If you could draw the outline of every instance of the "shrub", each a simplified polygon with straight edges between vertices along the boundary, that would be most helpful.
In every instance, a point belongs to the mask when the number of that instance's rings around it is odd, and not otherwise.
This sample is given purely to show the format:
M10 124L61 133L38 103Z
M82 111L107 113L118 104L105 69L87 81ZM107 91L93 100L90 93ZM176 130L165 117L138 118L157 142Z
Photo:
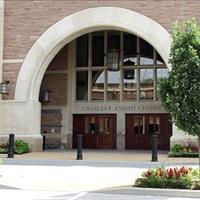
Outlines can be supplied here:
M175 153L179 152L182 152L183 150L183 149L182 145L178 144L175 144L171 149L172 152L177 152Z
M181 144L175 144L171 149L169 153L169 156L172 157L198 157L198 147L189 145L185 146L179 145Z
M14 152L15 154L19 154L28 153L30 151L28 143L25 142L21 140L16 140L14 144ZM0 153L8 153L8 143L4 143L6 144L1 144L0 147Z
M0 153L7 153L8 151L8 143L4 144L0 144Z
M135 182L134 186L138 187L151 188L167 188L186 189L199 189L200 184L200 180L196 178L198 174L198 170L192 170L191 168L183 167L179 168L175 167L176 168L163 169L165 168L150 169L142 174L142 178L138 178Z
M14 146L14 152L17 154L28 153L29 152L29 148L28 143L25 142L21 140L16 140Z

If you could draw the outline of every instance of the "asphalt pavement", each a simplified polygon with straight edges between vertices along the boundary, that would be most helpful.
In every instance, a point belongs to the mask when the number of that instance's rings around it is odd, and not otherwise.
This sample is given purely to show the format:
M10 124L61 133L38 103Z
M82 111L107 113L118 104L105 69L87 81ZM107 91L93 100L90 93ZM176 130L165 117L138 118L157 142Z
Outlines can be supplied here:
M197 160L184 160L178 159L163 162L152 162L144 160L148 154L138 154L140 161L134 161L131 153L128 157L124 152L119 154L113 153L113 158L111 160L112 152L103 152L109 154L109 160L107 157L102 155L101 159L99 159L98 154L90 154L92 159L78 160L66 160L52 159L51 154L48 154L48 159L45 159L45 154L40 153L37 159L32 154L12 159L3 158L3 163L0 167L0 195L1 199L40 200L46 199L71 200L100 199L104 200L111 199L119 200L139 199L143 200L150 199L177 200L200 199L200 191L174 190L147 189L133 188L132 186L137 178L141 176L141 173L145 171L149 168L176 166L181 166L185 165L189 167L197 167ZM124 154L129 159L121 159ZM57 154L59 158L59 151Z

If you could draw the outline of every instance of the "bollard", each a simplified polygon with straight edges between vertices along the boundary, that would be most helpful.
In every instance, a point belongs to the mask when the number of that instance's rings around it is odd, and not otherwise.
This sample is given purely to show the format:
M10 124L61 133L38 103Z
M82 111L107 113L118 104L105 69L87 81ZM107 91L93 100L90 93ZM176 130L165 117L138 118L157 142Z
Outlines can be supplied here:
M44 134L43 136L43 152L45 150L46 140L46 136Z
M153 134L155 135L152 135L152 160L150 161L155 162L159 161L158 160L157 151L158 138L158 135L157 134Z
M9 134L9 138L8 151L8 157L6 158L14 158L14 134Z
M82 160L83 159L82 150L83 139L83 135L77 135L77 160Z

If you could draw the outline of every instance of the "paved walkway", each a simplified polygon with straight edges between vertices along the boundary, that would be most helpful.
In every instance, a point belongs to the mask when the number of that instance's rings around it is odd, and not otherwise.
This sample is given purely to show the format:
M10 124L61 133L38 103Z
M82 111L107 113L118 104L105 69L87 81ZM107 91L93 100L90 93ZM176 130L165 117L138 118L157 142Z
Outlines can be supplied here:
M151 162L151 151L133 150L127 150L123 151L115 150L83 150L83 159L86 160L101 160L120 161L124 161L143 162ZM36 160L34 159L41 160L75 160L76 158L76 150L66 150L52 151L48 150L50 151L39 152L35 152L21 155L15 155L15 159L20 160ZM198 162L198 158L169 158L167 152L165 151L159 151L158 154L158 161L162 163L166 163L189 162ZM0 154L0 158L5 158L8 156L5 154Z
M84 150L84 160L78 161L76 159L76 151L72 150L66 150L64 151L51 152L53 151L44 152L30 153L22 155L15 155L15 159L6 159L6 155L0 155L4 162L4 164L0 166L0 184L1 188L14 188L24 190L42 190L61 191L76 192L98 190L106 188L133 185L135 179L139 177L143 171L149 168L160 166L181 165L185 164L189 166L193 164L197 164L198 158L185 159L181 158L176 159L167 157L167 152L159 152L158 157L160 162L150 162L151 158L151 151L136 151L90 150Z

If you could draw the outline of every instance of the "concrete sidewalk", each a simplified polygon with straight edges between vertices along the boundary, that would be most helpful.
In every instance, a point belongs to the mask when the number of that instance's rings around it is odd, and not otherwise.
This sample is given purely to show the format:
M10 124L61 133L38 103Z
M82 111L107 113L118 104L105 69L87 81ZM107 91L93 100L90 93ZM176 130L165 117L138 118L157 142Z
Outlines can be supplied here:
M60 191L74 192L89 191L101 190L107 188L127 186L132 186L137 178L141 176L141 173L145 171L149 168L161 167L161 163L137 163L125 161L81 161L77 161L41 160L24 160L6 159L4 164L0 166L0 186L3 188L14 188L22 190L37 190ZM168 166L177 166L177 164L168 163ZM188 166L195 166L188 162ZM166 162L164 166L167 166Z
M151 162L151 151L143 150L126 150L122 151L116 150L85 150L84 148L83 153L83 159L86 160L93 160L100 161L102 160L107 161L105 160L112 161L123 161L144 162ZM38 152L32 152L27 154L19 155L15 155L15 159L20 160L76 160L76 150L59 150L55 151L55 150L52 151L48 150L50 151ZM193 163L198 162L198 158L169 158L168 156L168 152L166 151L158 151L158 161L161 163L188 163L186 162ZM0 154L0 159L3 158L1 159L7 158L7 154Z
M84 156L84 160L76 160L76 150L66 150L64 151L54 151L31 153L20 155L15 155L15 159L6 159L6 155L0 155L4 162L4 164L0 166L0 184L2 188L14 188L22 190L37 190L60 191L76 192L100 190L113 187L130 186L134 184L135 179L141 176L141 173L149 168L156 168L154 167L185 165L189 166L194 165L197 165L198 158L185 159L181 158L167 158L167 152L159 152L158 157L160 162L150 162L151 158L151 151L136 151L96 150L84 150L83 154Z

